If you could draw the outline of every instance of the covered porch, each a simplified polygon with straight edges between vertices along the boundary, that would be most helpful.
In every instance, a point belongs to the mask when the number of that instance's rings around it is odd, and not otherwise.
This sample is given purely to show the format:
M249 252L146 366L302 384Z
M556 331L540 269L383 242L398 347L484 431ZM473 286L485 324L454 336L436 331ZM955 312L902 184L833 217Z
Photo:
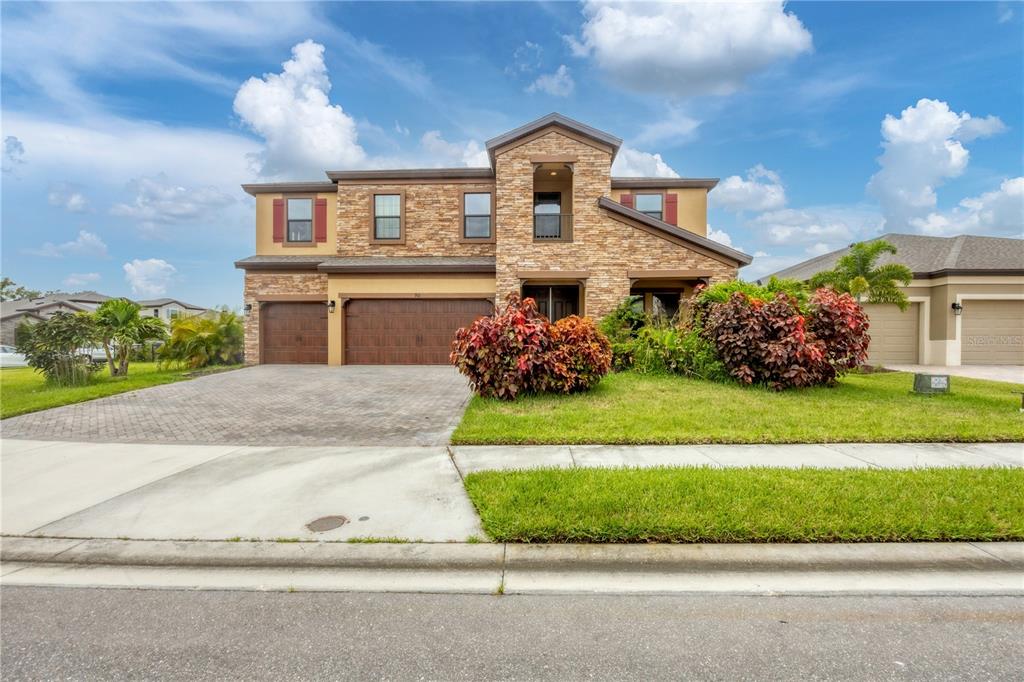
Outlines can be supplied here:
M712 275L710 270L630 270L628 274L630 285L630 295L638 297L638 306L642 305L644 312L653 317L667 320L678 319L685 319L688 313L688 301L697 287L708 284Z

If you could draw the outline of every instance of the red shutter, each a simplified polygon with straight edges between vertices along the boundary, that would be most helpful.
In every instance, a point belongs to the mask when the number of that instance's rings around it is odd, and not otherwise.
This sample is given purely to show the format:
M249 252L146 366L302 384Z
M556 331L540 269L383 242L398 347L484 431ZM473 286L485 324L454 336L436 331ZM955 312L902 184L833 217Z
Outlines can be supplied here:
M678 225L678 194L667 193L664 195L665 211L665 221L673 225Z
M273 199L273 241L277 243L284 242L285 229L284 225L285 221L284 199L280 198Z
M319 198L315 200L314 223L314 228L315 242L319 243L323 243L327 241L327 200L323 198Z
M634 199L632 194L623 194L620 199L620 203L625 206L630 208L634 208Z

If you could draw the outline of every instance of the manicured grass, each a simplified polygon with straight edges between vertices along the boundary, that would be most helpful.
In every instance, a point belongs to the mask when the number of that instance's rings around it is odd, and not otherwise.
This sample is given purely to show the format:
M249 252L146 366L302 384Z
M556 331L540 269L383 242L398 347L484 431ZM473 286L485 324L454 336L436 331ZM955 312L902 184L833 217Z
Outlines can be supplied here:
M81 402L129 391L188 379L190 370L182 368L161 370L152 362L130 363L128 376L123 378L111 378L105 367L95 374L92 383L85 386L66 388L49 386L42 375L31 368L5 368L0 371L0 419L63 405Z
M477 472L466 477L466 488L481 517L483 528L494 541L523 542L870 542L1023 540L1024 534L1024 470L1004 468L976 469L856 470L747 468L746 469L695 468L542 470Z
M608 375L592 392L571 396L549 395L532 396L509 402L474 397L451 440L456 444L550 444L611 443L616 444L858 442L971 441L1024 441L1024 415L1019 412L1020 396L1013 393L1020 385L953 377L951 394L929 396L912 394L913 375L904 373L853 374L843 378L838 386L775 392L765 389L715 383L667 375L643 375L629 372Z

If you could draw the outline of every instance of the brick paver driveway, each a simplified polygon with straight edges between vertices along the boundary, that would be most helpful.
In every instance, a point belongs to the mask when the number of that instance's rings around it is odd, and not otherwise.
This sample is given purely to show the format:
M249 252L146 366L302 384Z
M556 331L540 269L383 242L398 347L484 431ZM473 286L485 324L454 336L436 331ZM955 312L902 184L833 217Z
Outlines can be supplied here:
M252 367L137 391L6 419L0 425L3 438L107 442L137 442L257 445L445 445L471 395L467 383L453 368L445 366L343 366L277 366Z

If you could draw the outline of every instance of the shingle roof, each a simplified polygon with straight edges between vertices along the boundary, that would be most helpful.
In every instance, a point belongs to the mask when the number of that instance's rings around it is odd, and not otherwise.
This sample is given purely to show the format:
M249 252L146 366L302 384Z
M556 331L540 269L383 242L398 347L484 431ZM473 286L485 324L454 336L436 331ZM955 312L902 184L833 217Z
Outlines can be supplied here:
M60 292L34 298L29 298L0 302L0 318L5 318L37 310L41 310L57 304L62 304L80 310L85 310L89 308L80 304L98 304L109 299L110 297L94 291L83 291L71 293Z
M881 235L875 239L884 239L897 248L897 254L882 254L878 264L901 263L909 267L918 279L953 274L1024 274L1024 239L966 235L942 237L894 233ZM850 246L810 259L763 277L760 281L766 281L770 276L806 280L819 272L833 268L840 257L849 252Z
M495 258L491 256L475 257L459 257L437 256L407 257L368 256L360 257L300 256L280 255L282 256L252 256L235 262L236 267L249 270L271 270L275 269L318 270L322 272L344 273L367 272L495 272Z
M717 186L719 178L679 178L657 177L630 177L612 176L611 181L612 189L643 188L702 188L710 190Z
M189 304L180 300L171 298L156 298L158 299L139 300L135 302L142 307L158 307L172 303L176 303L184 308L195 310L205 310L206 308L197 305Z
M234 262L235 267L246 270L272 270L276 269L291 270L315 270L318 265L325 260L326 256L306 255L284 255L276 256L254 255Z
M742 265L747 265L753 260L752 256L686 230L654 218L606 197L601 197L598 201L599 206L606 209L677 238L726 257Z
M555 112L554 112L486 141L486 145L492 168L494 165L494 150L497 148L527 136L550 125L556 125L611 147L613 160L623 142L620 138Z

